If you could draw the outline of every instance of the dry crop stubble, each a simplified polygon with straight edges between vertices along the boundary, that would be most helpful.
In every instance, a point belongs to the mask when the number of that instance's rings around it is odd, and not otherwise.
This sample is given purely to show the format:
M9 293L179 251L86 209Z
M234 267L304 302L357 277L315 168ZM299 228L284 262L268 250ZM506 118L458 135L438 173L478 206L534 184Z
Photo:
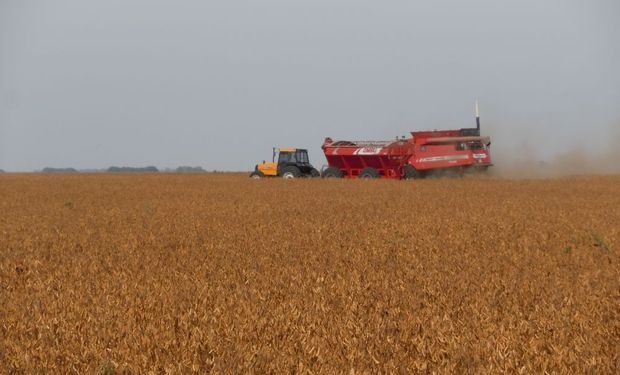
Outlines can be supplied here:
M0 373L166 372L171 373L290 372L496 372L500 371L617 373L620 362L620 279L618 247L620 239L620 177L587 177L546 180L475 179L414 181L249 180L246 175L230 174L181 175L65 175L9 174L0 176L0 298Z

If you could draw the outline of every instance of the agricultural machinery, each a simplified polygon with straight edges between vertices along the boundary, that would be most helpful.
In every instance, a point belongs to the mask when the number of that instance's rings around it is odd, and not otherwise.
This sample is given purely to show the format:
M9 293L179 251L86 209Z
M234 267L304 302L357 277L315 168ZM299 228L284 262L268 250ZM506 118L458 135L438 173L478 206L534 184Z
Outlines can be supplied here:
M273 153L272 162L263 162L255 166L255 170L249 176L253 178L274 177L281 177L286 179L290 179L302 177L320 177L320 172L310 164L307 150L294 148L273 148Z
M329 166L323 170L322 176L328 178L354 178L373 179L377 178L408 179L413 179L439 175L450 175L457 176L470 171L483 171L492 165L490 154L490 138L486 136L480 136L480 120L478 106L476 101L476 128L466 128L451 130L413 131L410 138L402 138L390 141L335 141L330 138L326 138L322 147Z

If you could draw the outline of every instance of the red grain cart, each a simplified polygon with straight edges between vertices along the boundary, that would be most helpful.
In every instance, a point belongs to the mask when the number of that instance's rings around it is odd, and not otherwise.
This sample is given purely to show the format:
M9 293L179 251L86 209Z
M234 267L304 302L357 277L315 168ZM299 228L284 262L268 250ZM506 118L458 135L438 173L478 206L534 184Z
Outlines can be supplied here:
M436 175L460 175L468 171L485 170L492 165L490 154L490 137L480 136L480 124L477 110L477 127L453 130L425 131L412 132L411 137L407 139L403 138L392 141L334 141L330 138L326 138L322 147L329 166L323 170L322 177L371 178L413 179Z
M372 178L382 178L407 179L418 178L434 175L459 175L471 170L485 170L491 165L489 137L471 136L463 136L461 130L413 132L411 138L392 141L375 142L343 141L334 141L327 137L322 147L329 166L323 172L323 177Z

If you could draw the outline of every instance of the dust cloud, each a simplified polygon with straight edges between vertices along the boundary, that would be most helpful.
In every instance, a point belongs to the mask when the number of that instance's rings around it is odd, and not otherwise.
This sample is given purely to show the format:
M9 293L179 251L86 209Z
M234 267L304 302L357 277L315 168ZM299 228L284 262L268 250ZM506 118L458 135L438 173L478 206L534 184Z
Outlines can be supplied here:
M620 174L620 120L610 126L607 141L607 145L599 149L595 147L587 147L587 140L575 140L574 144L581 143L577 145L569 145L566 150L553 153L546 157L536 157L537 150L541 146L527 141L525 137L502 137L501 132L493 132L493 138L504 142L503 148L495 147L491 149L494 165L490 172L492 176L507 178L524 178L528 179L551 178L580 175Z

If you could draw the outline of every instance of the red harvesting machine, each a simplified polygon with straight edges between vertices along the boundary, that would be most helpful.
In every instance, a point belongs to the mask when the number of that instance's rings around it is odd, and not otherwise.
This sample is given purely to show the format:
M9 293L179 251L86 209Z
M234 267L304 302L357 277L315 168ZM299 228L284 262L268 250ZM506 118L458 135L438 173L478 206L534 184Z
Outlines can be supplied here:
M457 176L469 171L484 171L492 165L490 155L490 138L486 136L480 136L480 124L478 106L476 102L476 128L465 128L454 130L417 131L411 133L411 137L398 139L390 141L334 141L330 138L326 138L322 147L329 166L323 170L322 176L328 178L357 178L372 179L376 178L407 179L423 178L427 176L446 175Z

